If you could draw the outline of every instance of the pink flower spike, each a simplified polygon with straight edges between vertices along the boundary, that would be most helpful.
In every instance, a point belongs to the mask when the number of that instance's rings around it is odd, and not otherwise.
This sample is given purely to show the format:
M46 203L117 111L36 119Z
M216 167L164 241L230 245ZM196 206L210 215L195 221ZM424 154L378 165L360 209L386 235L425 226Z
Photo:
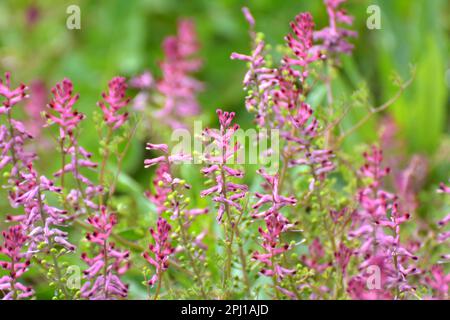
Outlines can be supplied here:
M168 153L168 146L165 144L155 144L147 143L146 145L146 149L149 150L158 150L164 152L164 153Z
M104 100L105 101L99 101L98 105L103 112L104 117L104 121L114 130L115 130L122 126L124 122L128 119L128 113L126 112L122 114L119 113L120 110L126 107L130 100L130 98L126 97L126 90L127 88L126 79L122 77L115 77L108 83L108 91L101 94Z

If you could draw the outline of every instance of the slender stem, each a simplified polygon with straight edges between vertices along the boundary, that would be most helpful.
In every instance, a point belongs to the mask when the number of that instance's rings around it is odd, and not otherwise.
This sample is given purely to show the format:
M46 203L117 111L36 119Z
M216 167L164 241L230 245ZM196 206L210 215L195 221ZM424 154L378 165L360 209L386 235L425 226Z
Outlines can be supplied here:
M62 273L60 269L56 255L51 251L51 249L55 247L52 237L48 237L48 246L50 250L49 249L51 258L52 257L54 267L56 275L56 279L58 283L58 285L62 291L66 298L69 298L69 294L67 290L65 285L61 282L62 277ZM40 188L38 188L38 192L37 194L41 220L43 224L44 227L46 223L46 215L44 210L43 209L42 197Z
M275 271L275 263L274 254L272 254L271 255L272 273L273 273L272 278L273 284L273 288L277 299L280 300L281 296L280 297L280 293L277 287L277 274Z
M106 164L107 164L110 153L110 148L109 144L110 144L113 132L112 126L108 126L107 136L106 134L104 149L105 148L101 164L101 166L99 178L99 185L103 187L104 185L104 181L106 169ZM99 196L99 205L102 206L103 204L103 196L101 193Z
M65 159L65 155L66 155L64 148L64 141L63 137L60 141L61 162L61 172L60 181L64 199L65 199L64 192L64 186L65 168L66 163Z
M11 259L11 266L10 271L11 283L10 281L11 286L11 290L13 294L13 300L16 300L18 295L17 292L15 285L15 276L12 276L16 273L15 270L15 256L12 256Z
M162 274L161 276L162 272L160 271L158 271L158 276L157 274L158 280L156 291L154 297L155 302L157 300L161 289L162 281Z
M375 114L383 111L396 102L401 96L404 91L410 86L414 79L414 72L409 80L402 84L396 94L383 104L379 106L374 108L370 108L368 113L356 124L351 128L340 136L336 143L334 147L335 149L342 144L342 143L347 137L353 133L362 126Z
M182 241L182 244L185 249L186 254L189 260L190 264L195 276L198 280L200 284L200 288L201 294L204 299L208 299L208 298L205 291L204 290L203 279L202 281L201 275L198 269L196 262L189 249L190 242L188 241L187 236L185 232L183 223L181 215L179 215L177 219L180 227L180 233Z
M108 244L106 239L104 242L103 248L104 258L104 266L103 270L104 278L104 291L105 301L108 297L107 283L108 269Z
M227 229L228 229L226 224L224 224L224 228L226 239L226 244L227 256L223 281L224 289L228 281L231 276L231 269L233 250L232 251L233 239L233 234L234 236L233 227L230 206L225 202L224 207L225 205L225 210L230 231L228 231L229 234L227 235ZM226 183L226 177L222 165L220 167L220 172L223 186L222 191L222 196L227 200ZM225 155L225 149L224 152Z
M12 125L11 108L7 113L8 125L11 138L12 139L14 140L15 135L14 134L14 130ZM14 146L14 142L12 146L10 149L12 159L14 164L18 163L17 162L17 159L15 153Z
M137 122L131 133L127 138L127 142L125 147L123 151L118 158L117 170L112 182L110 186L109 195L110 198L114 194L119 174L120 174L125 156L132 142L132 138L133 138L135 134L137 129L138 124Z

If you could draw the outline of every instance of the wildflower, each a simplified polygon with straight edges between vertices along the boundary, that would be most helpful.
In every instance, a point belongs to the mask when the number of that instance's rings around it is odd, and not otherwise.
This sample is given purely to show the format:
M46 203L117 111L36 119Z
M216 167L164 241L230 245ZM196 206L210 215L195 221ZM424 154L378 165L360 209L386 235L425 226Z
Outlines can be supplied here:
M232 207L241 212L243 207L239 204L238 200L244 198L248 189L247 185L234 183L228 180L231 178L243 178L244 173L240 170L234 169L227 165L228 161L234 159L240 146L238 142L232 143L233 135L239 127L238 124L230 125L235 116L235 112L223 112L220 108L216 112L219 118L220 128L218 132L208 128L204 130L203 135L206 141L210 142L210 145L218 154L211 151L205 155L205 159L209 166L202 168L202 174L209 176L215 181L215 185L201 192L202 197L208 196L214 194L213 201L219 204L217 216L217 221L220 223L225 212L229 215Z
M298 66L305 67L317 60L325 58L319 51L312 51L313 45L313 36L314 24L312 16L310 13L301 13L295 17L295 22L291 22L290 26L295 35L295 38L292 34L288 34L285 39L296 57L294 59L286 57L282 60L287 64L291 66ZM305 73L304 77L307 77Z
M279 195L279 174L270 175L262 168L257 171L264 179L265 181L264 187L272 193L270 194L262 194L256 191L255 195L258 201L251 207L256 210L262 206L267 203L271 204L270 208L264 211L254 214L252 218L263 218L281 210L284 206L296 206L297 200L293 197L286 197Z
M341 242L337 250L334 254L337 264L341 269L342 274L345 276L348 264L352 255L353 255L353 250L349 248L343 243Z
M86 262L89 267L83 272L87 280L81 289L81 297L95 300L100 299L104 300L108 299L123 298L127 297L128 293L128 285L123 283L119 276L123 274L129 269L130 265L128 261L129 255L129 251L122 251L116 248L115 244L109 240L114 226L118 223L116 215L112 213L108 213L106 207L102 205L100 212L88 218L86 222L93 227L94 231L86 234L86 239L91 243L98 246L98 253L90 259L86 253L82 253L82 259Z
M61 193L61 188L54 185L53 181L48 179L44 176L39 176L31 165L26 169L19 173L16 188L9 192L9 199L12 207L24 206L24 214L12 216L10 215L6 218L10 221L16 221L20 222L26 232L28 232L28 239L30 250L36 250L42 242L48 244L47 251L57 245L63 247L69 251L75 251L75 246L68 241L68 233L59 229L59 228L65 225L71 218L66 211L50 205L46 201L46 192L57 194Z
M431 273L432 277L426 277L425 280L426 284L430 286L431 288L437 292L437 297L444 300L448 299L449 288L450 282L450 274L445 274L443 269L442 266L433 266L431 269Z
M101 94L104 100L105 101L99 101L98 104L102 111L104 116L104 120L108 126L111 126L113 130L115 130L122 126L128 118L128 113L119 113L119 111L125 107L129 103L130 99L126 97L126 90L127 88L126 79L122 77L115 77L108 83L108 91Z
M54 97L48 105L50 111L45 113L45 115L50 124L58 124L60 131L60 138L64 140L67 137L73 140L73 132L79 123L81 121L85 118L84 114L77 112L73 107L79 98L79 94L73 95L73 83L68 79L64 79L62 82L58 83L51 90Z
M250 11L247 7L243 7L242 10L243 13L245 18L251 27L254 27L255 23L255 20Z
M438 226L441 230L437 235L436 239L438 243L447 243L450 238L450 231L443 231L442 228L444 228L449 224L450 220L450 213L444 217L440 220L439 220L437 224ZM439 193L443 193L450 194L450 187L447 186L443 183L441 183L438 190L436 191ZM445 261L450 260L450 256L449 254L445 254L440 257Z
M150 256L148 252L144 252L143 256L149 263L155 267L156 271L154 276L149 280L148 284L152 286L161 279L162 273L167 270L169 264L168 260L170 256L175 250L171 245L169 241L169 234L171 230L171 226L166 220L161 217L159 217L157 222L157 226L156 230L150 228L150 232L154 240L155 244L149 244L149 250L154 254L154 258Z
M130 84L133 88L144 89L150 89L153 85L154 83L154 79L150 71L146 71L142 73L142 74L135 77L130 80Z
M355 46L348 42L347 38L352 38L357 37L357 32L339 27L338 24L352 25L353 21L353 17L349 16L344 9L340 9L339 6L346 0L324 0L329 18L329 26L326 27L319 31L314 31L314 40L323 42L317 46L317 50L324 50L327 54L340 53L350 54Z
M71 174L77 182L78 188L74 189L68 191L69 199L72 208L76 208L77 214L86 213L86 209L82 202L92 208L97 209L93 202L93 197L102 193L103 189L92 182L82 174L82 168L86 168L91 170L96 169L98 165L90 160L93 155L80 146L76 137L76 131L80 125L81 121L85 119L85 115L77 111L74 107L79 98L79 94L73 94L73 85L70 79L65 79L61 82L56 84L52 89L53 97L48 105L49 110L45 114L49 125L55 125L60 129L59 142L63 165L53 176L61 178L61 186L64 190L64 175ZM69 162L65 157L69 156ZM83 190L81 186L85 186Z
M240 60L248 63L249 68L243 80L244 88L247 92L247 95L245 99L245 104L248 111L256 113L256 124L263 128L266 124L267 126L269 108L272 98L270 89L274 87L277 83L277 70L270 67L269 66L265 51L265 42L261 39L255 37L253 30L255 23L255 21L248 8L244 7L242 10L245 18L249 22L251 30L250 34L251 34L253 42L253 50L250 56L233 52L230 57L232 60Z
M15 105L28 97L26 92L27 88L24 84L20 84L18 88L12 89L11 86L11 79L10 81L11 76L8 71L5 75L5 80L0 79L0 96L3 96L4 100L0 108L0 115L5 113L10 112L11 108Z
M158 91L165 99L163 107L155 113L156 117L170 125L172 128L183 127L182 121L179 117L187 117L199 114L199 105L197 99L197 93L203 89L202 83L193 78L192 73L197 72L200 68L202 64L201 60L195 57L199 49L194 23L189 20L181 20L178 25L178 32L176 36L167 37L163 42L164 58L160 65L162 73L162 78L156 85Z
M10 261L0 261L0 267L6 271L8 275L0 276L0 291L4 292L3 300L24 299L32 296L34 293L33 289L24 285L17 280L26 272L30 264L29 255L25 249L28 238L21 225L10 226L6 231L2 232L4 240L3 244L0 248L0 253L6 256Z
M360 189L358 198L361 208L354 217L355 219L352 230L348 235L352 238L357 238L361 239L362 244L357 254L365 260L359 266L360 270L365 270L374 262L384 268L383 272L385 276L382 289L387 293L394 287L398 292L409 291L414 288L408 283L408 277L414 273L419 272L416 267L410 262L419 259L400 243L400 225L409 220L409 214L401 214L396 201L396 196L388 193L381 188L383 177L389 173L389 168L382 168L382 162L383 158L381 150L372 146L372 153L364 153L366 162L362 167L360 171L362 176L370 179L369 185L361 190ZM357 277L350 280L349 285L353 285L358 281ZM388 228L392 232L385 232L384 228Z
M328 268L332 265L331 262L319 262L325 258L325 253L322 245L319 239L315 238L309 246L309 256L303 255L301 259L302 263L309 268L314 270L320 274L324 272Z

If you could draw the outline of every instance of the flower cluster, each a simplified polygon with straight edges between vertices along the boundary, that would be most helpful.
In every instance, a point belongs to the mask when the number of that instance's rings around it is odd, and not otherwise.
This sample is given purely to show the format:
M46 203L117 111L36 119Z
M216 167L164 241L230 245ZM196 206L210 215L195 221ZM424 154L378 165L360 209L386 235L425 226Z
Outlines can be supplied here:
M329 25L321 30L314 32L314 40L321 41L323 44L318 45L316 49L325 51L328 54L333 54L340 53L351 54L354 46L348 42L347 38L353 38L357 36L357 32L339 27L338 24L352 25L353 21L353 17L347 14L345 10L338 7L347 0L324 0L329 18Z
M23 83L17 89L12 89L11 86L10 73L6 73L4 82L0 78L0 94L4 99L0 108L0 115L6 114L7 120L7 125L0 125L0 148L1 154L0 169L2 169L9 164L11 164L10 177L13 178L17 176L18 172L32 164L32 163L35 158L35 154L26 150L25 147L26 142L32 138L31 134L26 129L23 123L17 120L13 119L11 115L12 107L28 97L26 92L27 88ZM14 181L8 182L13 185Z
M169 263L168 259L175 249L171 245L169 241L169 234L172 228L168 222L163 218L159 217L157 222L157 226L156 230L150 227L150 232L154 240L155 244L150 244L149 249L153 254L154 258L150 256L149 252L144 252L143 256L149 263L155 267L156 271L154 275L148 282L149 285L152 286L161 279L162 273L168 269Z
M85 115L77 111L74 106L79 98L79 94L73 94L73 83L68 79L64 79L62 82L58 83L52 89L53 98L48 105L49 111L45 113L49 125L55 124L59 129L59 143L61 151L62 161L62 165L60 169L54 173L54 177L60 177L61 181L61 187L65 189L64 180L64 176L69 173L78 183L78 188L70 190L67 195L67 199L72 205L78 207L77 212L81 212L82 208L81 201L88 206L95 209L96 207L92 201L94 194L102 192L90 180L81 173L81 168L95 169L98 165L90 160L91 154L78 144L76 133L81 121L85 119ZM81 185L87 185L85 190L80 189ZM70 156L70 161L67 161L66 156Z
M106 299L125 298L128 294L128 285L123 283L119 276L128 270L130 266L129 257L129 251L122 251L116 248L115 244L109 240L114 226L118 223L116 215L108 212L106 207L102 206L99 213L87 219L87 223L93 227L94 231L86 234L86 239L91 243L98 246L98 254L91 258L84 252L82 258L89 267L83 271L86 281L80 290L82 298L95 299Z
M193 21L185 19L181 19L178 24L178 30L176 35L165 38L163 45L164 58L160 65L162 75L161 78L155 81L150 73L146 72L132 79L132 86L141 90L134 102L135 109L144 110L149 100L155 100L156 103L161 106L157 111L152 113L155 118L173 128L185 127L186 125L184 118L198 115L200 111L199 103L197 99L198 93L203 90L203 84L194 78L193 74L201 69L202 61L196 57L199 50L199 45ZM153 88L152 96L146 91ZM161 99L154 97L159 95Z
M203 281L199 276L204 258L204 251L208 248L206 244L202 242L206 234L205 232L195 235L189 229L197 216L209 213L207 209L203 209L197 208L189 209L190 198L185 197L184 192L192 188L185 181L178 178L173 177L171 171L172 165L178 161L189 160L190 156L182 152L169 155L169 149L167 145L163 144L155 144L147 143L146 149L163 152L163 156L158 157L151 159L146 159L144 163L146 167L158 165L153 183L154 187L154 192L147 191L146 196L155 205L158 216L157 227L157 231L150 230L151 234L155 241L156 246L151 245L150 249L155 255L155 259L149 258L148 253L144 253L144 257L156 268L156 274L152 276L148 284L153 286L155 282L161 279L161 273L167 269L169 256L173 254L179 257L187 258L189 262L189 266L199 283L199 290L204 299L206 295ZM171 244L169 244L167 236L172 227L166 219L162 218L162 214L170 214L170 219L175 223L177 223L179 228L172 232L173 239L178 242L176 248L172 248ZM159 293L158 288L155 297L156 299Z
M62 82L58 83L51 90L54 97L48 105L50 111L45 113L45 115L50 124L54 124L58 125L61 139L63 140L67 138L73 141L74 137L74 130L85 117L84 115L73 108L74 104L79 100L79 94L73 94L73 83L68 79L64 79Z
M212 200L219 204L217 216L217 221L221 223L224 213L228 215L227 219L231 219L231 208L235 208L238 211L242 211L242 207L238 201L246 196L248 188L246 185L235 183L230 181L231 178L243 178L244 174L241 170L231 168L227 163L232 163L235 158L240 147L238 142L233 140L233 135L239 128L238 124L230 125L235 116L235 112L225 112L219 109L216 112L218 116L220 125L219 131L208 128L204 130L203 135L206 142L209 143L209 149L205 155L205 160L209 165L201 170L203 174L210 177L215 183L215 185L201 192L201 196L203 197L215 194Z
M263 52L264 48L263 40L257 43L252 56L233 53L230 58L250 62L250 67L244 79L244 84L249 93L246 99L247 110L256 110L256 121L258 125L279 129L281 137L287 141L282 152L286 165L291 166L305 165L309 167L313 176L311 183L311 189L317 180L323 180L327 172L332 171L335 167L331 160L333 154L332 150L317 148L313 143L318 133L319 122L313 115L313 111L310 105L303 100L309 91L307 80L311 66L314 62L326 58L318 51L313 48L313 33L314 23L310 13L302 13L296 16L295 21L291 23L291 28L294 34L288 34L285 38L293 56L285 55L282 60L278 69L268 68Z
M251 207L257 212L252 215L256 219L261 218L265 220L266 230L260 227L258 230L263 240L261 245L264 250L262 253L256 250L253 254L253 259L265 264L261 271L262 275L273 277L275 288L292 298L295 298L294 293L280 286L279 282L282 281L285 276L294 274L296 270L286 268L282 266L282 260L278 257L290 249L290 247L287 243L283 243L281 236L294 226L287 218L280 213L281 209L286 206L296 206L297 200L293 197L285 197L279 194L279 179L278 174L270 175L263 169L259 169L258 173L264 178L265 182L263 186L268 192L267 194L255 193L255 197L259 200ZM268 209L261 211L257 211L267 205Z
M129 115L128 112L122 113L118 112L125 107L129 103L130 99L126 97L126 90L127 88L126 79L122 77L114 77L109 83L107 92L102 93L102 97L105 101L99 101L98 105L101 109L103 113L105 123L109 126L111 126L113 130L115 130L122 126L128 118Z
M410 218L409 214L400 213L396 200L396 196L387 192L382 189L383 177L389 173L389 169L382 167L383 154L381 150L373 145L372 152L364 154L366 162L361 169L362 176L371 180L368 186L359 191L358 200L361 208L354 217L353 228L349 234L350 238L358 238L361 242L357 254L363 261L359 267L362 274L351 279L349 283L349 292L355 298L383 298L393 296L410 291L415 289L408 282L408 277L418 272L418 268L410 262L419 259L400 242L400 226ZM360 283L365 282L370 274L370 268L374 266L380 268L382 276L376 292L366 293L367 289Z
M24 299L32 296L34 292L31 287L27 287L18 281L22 274L26 272L30 264L30 254L24 250L28 239L21 225L8 227L8 230L2 232L4 242L2 246L0 246L0 253L9 258L9 261L0 261L0 267L7 271L9 274L0 277L0 292L4 292L3 300Z
M11 112L11 108L29 96L26 93L27 88L24 84L20 84L18 88L12 89L11 86L11 76L8 71L5 75L5 80L0 79L0 94L4 99L0 108L0 114L3 114Z

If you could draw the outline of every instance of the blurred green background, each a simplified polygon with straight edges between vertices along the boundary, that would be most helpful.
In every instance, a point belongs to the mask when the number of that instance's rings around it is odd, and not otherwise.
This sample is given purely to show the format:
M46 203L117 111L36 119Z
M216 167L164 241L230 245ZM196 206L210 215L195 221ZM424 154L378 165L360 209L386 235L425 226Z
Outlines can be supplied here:
M77 105L79 110L87 114L80 141L89 151L98 152L98 137L91 116L109 80L116 75L132 77L147 69L159 76L158 62L162 59L161 43L165 36L176 34L176 23L179 18L190 17L196 22L204 66L198 77L207 87L200 96L202 108L202 118L209 122L215 121L216 107L238 111L238 121L244 128L251 125L252 117L244 108L244 92L241 85L246 66L242 63L229 60L231 52L247 53L250 49L247 24L241 13L241 6L249 6L256 20L256 29L266 34L267 42L275 46L284 42L283 38L289 31L289 23L300 11L310 11L313 15L318 29L326 26L328 19L322 0L256 0L252 1L234 0L50 0L1 0L0 5L0 72L11 71L14 83L23 82L28 84L36 80L44 81L48 89L65 77L70 77L81 97ZM417 72L413 83L395 104L387 109L399 126L399 135L404 142L407 159L414 154L425 154L431 163L431 173L427 183L430 187L449 179L450 151L449 90L450 84L449 36L450 6L447 0L349 0L345 7L355 18L353 29L359 32L353 57L343 57L341 74L334 84L334 90L338 103L345 103L354 91L367 86L371 103L375 106L380 105L394 95L398 89L392 84L392 75L395 71L404 79L409 78L409 65L415 65ZM119 190L142 199L142 191L149 186L151 171L142 168L144 154L142 142L136 141L129 152ZM372 120L349 138L344 147L349 153L359 144L376 140L381 124ZM367 7L372 4L380 5L382 30L370 30L366 27ZM81 8L81 30L66 29L67 7L74 4ZM51 151L41 155L41 166L47 173L54 172L57 164ZM364 109L350 113L345 125L349 126L365 113ZM6 194L0 191L0 213L7 213L10 209L5 202ZM318 94L314 108L325 102L325 94ZM198 178L200 174L191 172L192 179ZM130 216L135 217L139 212L133 212Z

